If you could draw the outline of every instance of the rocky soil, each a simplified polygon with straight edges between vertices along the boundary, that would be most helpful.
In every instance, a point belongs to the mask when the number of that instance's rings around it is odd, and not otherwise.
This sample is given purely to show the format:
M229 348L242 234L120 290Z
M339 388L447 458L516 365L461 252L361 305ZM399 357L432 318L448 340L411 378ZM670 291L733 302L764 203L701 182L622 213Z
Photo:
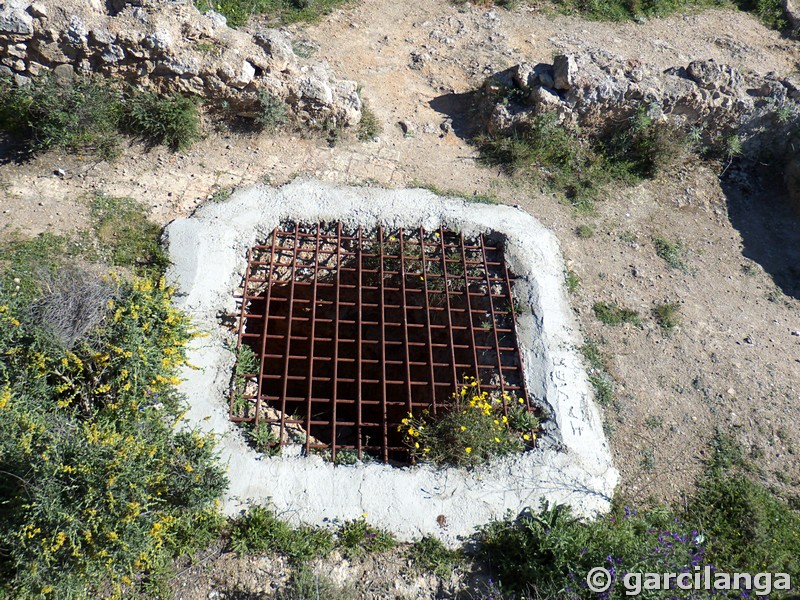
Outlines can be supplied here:
M624 61L637 60L657 71L708 59L763 78L789 78L798 66L800 46L740 12L717 10L635 24L595 23L521 7L512 12L494 8L460 7L438 0L421 0L412 6L385 0L365 0L314 25L287 28L294 47L315 60L326 60L338 78L356 81L384 129L372 142L345 139L333 148L317 137L295 133L243 136L226 131L215 131L183 154L131 145L115 163L97 162L94 158L50 153L25 163L0 165L0 236L49 230L73 234L87 224L86 195L97 191L142 199L160 224L189 213L218 190L259 181L281 184L300 172L339 182L397 187L423 183L468 194L490 192L504 202L521 205L557 233L570 266L582 281L572 301L587 338L599 341L617 383L616 400L604 413L616 461L622 475L621 498L681 501L701 471L714 431L733 433L759 467L761 476L791 497L800 480L800 434L793 425L800 416L800 221L789 208L783 188L730 165L687 162L660 179L628 188L610 189L592 216L581 216L536 185L519 182L480 164L466 137L479 126L471 110L473 94L486 77L519 64L551 63L554 55L605 49ZM265 583L253 583L250 596L239 594L210 566L211 575L191 571L201 583L178 587L178 598L198 598L229 591L228 597L261 597ZM643 325L606 326L597 321L591 306L600 300L639 310ZM673 269L655 254L654 236L680 242L685 249L686 270ZM650 311L664 301L679 303L680 324L672 334L663 333ZM592 226L595 235L587 239L574 234L579 223ZM221 573L232 573L248 565L222 562ZM392 590L362 597L404 597ZM431 590L413 592L410 597L433 597Z

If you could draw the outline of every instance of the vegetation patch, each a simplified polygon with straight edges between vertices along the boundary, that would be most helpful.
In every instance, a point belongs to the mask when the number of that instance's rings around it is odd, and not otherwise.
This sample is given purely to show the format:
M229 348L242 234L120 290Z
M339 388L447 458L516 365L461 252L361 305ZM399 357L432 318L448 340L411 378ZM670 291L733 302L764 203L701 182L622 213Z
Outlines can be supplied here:
M233 27L241 27L253 16L262 16L272 25L300 22L313 22L325 15L329 14L336 8L345 4L347 0L194 0L195 6L202 12L213 10L225 16L229 25Z
M637 325L641 323L638 312L632 309L621 307L615 304L606 302L598 302L593 305L593 310L597 318L603 323L607 325L620 325L626 323Z
M263 89L258 92L258 112L255 118L255 123L258 128L268 131L274 131L285 125L289 122L287 105L284 101L270 93L269 91Z
M653 237L653 242L657 256L661 258L672 268L679 270L686 271L687 266L684 259L686 253L682 244L678 241L672 241L662 237Z
M149 220L144 206L130 198L109 196L97 194L92 198L91 205L92 226L98 245L99 257L102 261L114 266L135 267L147 268L156 272L163 272L168 263L168 259L159 241L162 228Z
M604 359L597 343L592 340L588 340L580 349L589 366L588 374L590 383L594 389L596 401L603 407L609 407L613 403L614 397L614 380L608 371Z
M537 114L529 122L520 124L507 131L481 136L476 140L484 162L504 168L511 174L542 179L556 192L564 195L571 204L580 210L589 211L605 186L615 181L630 185L644 178L653 177L678 162L686 153L686 138L674 127L651 120L644 107L617 130L603 138L584 136L578 128L561 124L556 113Z
M718 435L713 442L715 453L694 499L684 506L674 507L659 505L646 506L640 511L617 503L610 514L588 521L573 517L568 507L543 505L537 510L526 510L515 518L491 523L475 536L479 556L489 565L509 597L565 597L588 600L598 597L585 586L587 573L595 567L605 567L611 574L611 588L602 596L613 600L629 597L621 580L626 572L680 573L709 565L715 572L788 573L794 578L800 575L800 515L778 497L752 478L735 444L728 438ZM666 590L647 596L653 598L674 598L674 590ZM702 598L720 597L714 593L699 590L693 597Z
M452 550L448 548L436 537L426 536L412 544L409 550L409 557L415 566L420 570L432 573L440 578L447 579L455 568L463 561L463 552L459 550Z
M534 446L540 424L536 416L529 412L523 400L508 393L501 395L480 390L476 380L466 382L453 396L453 401L444 414L435 416L424 410L420 416L410 415L403 420L399 429L404 432L404 440L415 459L440 465L463 466L473 466L484 463L495 457L523 451Z
M790 24L784 7L780 0L552 0L552 5L561 12L571 15L579 15L590 20L605 21L622 21L648 19L668 16L675 13L688 12L712 8L726 8L737 9L754 14L765 26L784 31ZM520 4L521 0L495 0L494 4L505 8L512 9ZM457 3L465 3L469 0L456 0Z
M347 521L340 527L337 533L337 546L345 558L357 558L366 554L383 552L389 550L397 545L395 538L388 532L369 525L364 517L358 519Z
M146 219L142 208L128 199L97 197L92 200L92 228L75 240L46 233L30 240L16 239L2 245L0 268L0 468L5 474L0 480L0 597L29 598L40 597L71 598L125 596L157 597L170 575L173 556L192 552L218 537L223 521L215 505L226 484L223 470L215 460L213 438L182 427L183 400L176 391L178 369L185 364L185 345L194 334L185 316L171 307L171 292L160 277L165 264L156 243L161 230ZM109 267L88 263L103 259L143 274L129 281L115 275L96 275Z
M180 95L162 96L129 88L121 90L100 79L78 79L64 86L46 75L24 86L18 86L8 77L0 77L0 130L18 144L23 153L33 154L53 148L92 152L105 159L113 158L119 154L122 135L126 134L141 138L152 145L163 144L176 149L183 149L198 137L199 122L195 102Z
M654 317L663 331L671 333L679 323L679 304L672 302L657 305L653 310Z
M272 552L285 556L296 563L327 555L334 548L334 537L329 531L315 527L305 526L293 528L285 521L276 516L272 511L260 506L254 506L245 514L233 522L230 534L230 548L240 554Z
M382 132L382 127L376 115L365 100L362 103L362 114L361 119L358 125L357 138L362 141L371 141Z

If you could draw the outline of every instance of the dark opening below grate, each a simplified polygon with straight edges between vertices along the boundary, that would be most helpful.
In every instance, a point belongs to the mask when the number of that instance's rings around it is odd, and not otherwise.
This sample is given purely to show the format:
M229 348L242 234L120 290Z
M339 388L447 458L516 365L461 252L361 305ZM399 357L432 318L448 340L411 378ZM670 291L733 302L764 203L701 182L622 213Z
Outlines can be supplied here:
M342 450L354 451L360 459L366 453L385 462L407 464L410 457L397 426L410 411L416 415L425 407L435 414L447 409L454 393L467 376L477 378L481 389L515 393L531 409L525 389L517 341L511 283L513 279L505 265L501 240L482 235L473 239L445 230L362 228L347 230L341 223L310 225L286 224L272 232L265 242L250 249L242 296L238 340L254 352L257 372L239 374L247 384L231 395L230 416L234 422L267 423L274 430L273 445L303 442L307 450L328 448L334 461Z

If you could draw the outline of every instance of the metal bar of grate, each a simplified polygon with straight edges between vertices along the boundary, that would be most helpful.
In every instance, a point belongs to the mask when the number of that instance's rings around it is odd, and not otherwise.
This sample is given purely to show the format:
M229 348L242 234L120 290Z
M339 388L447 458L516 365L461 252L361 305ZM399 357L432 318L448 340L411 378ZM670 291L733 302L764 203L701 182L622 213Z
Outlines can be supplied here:
M229 410L233 422L268 424L273 434L267 444L302 443L306 452L327 451L336 462L348 451L361 459L366 453L391 464L407 464L411 458L397 426L406 415L428 409L435 413L446 410L465 375L475 377L482 389L517 393L529 408L515 330L516 317L511 294L513 277L504 264L502 243L479 236L473 239L440 228L432 233L421 228L409 230L382 227L347 230L341 223L305 225L295 223L275 229L267 240L249 249L239 318L238 344L251 346L259 362L255 395L246 396L252 409L237 412L232 396Z

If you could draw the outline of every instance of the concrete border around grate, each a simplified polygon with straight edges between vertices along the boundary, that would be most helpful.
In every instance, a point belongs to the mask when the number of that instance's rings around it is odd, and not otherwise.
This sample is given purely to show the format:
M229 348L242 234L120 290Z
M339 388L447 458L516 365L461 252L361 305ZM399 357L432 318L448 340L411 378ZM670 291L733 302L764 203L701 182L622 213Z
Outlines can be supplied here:
M452 545L488 521L538 504L540 499L572 505L575 514L588 516L608 510L618 478L579 353L580 335L567 298L563 261L556 237L531 216L518 208L471 203L462 199L441 198L423 189L401 190L340 186L304 178L277 189L258 185L237 191L226 202L207 204L189 218L172 221L164 234L172 264L167 279L176 289L175 304L191 316L197 328L207 335L191 342L188 360L196 368L185 368L181 390L189 400L188 425L218 434L221 459L227 464L230 486L224 501L224 512L233 514L250 504L268 503L293 522L315 524L357 518L366 512L369 523L386 528L405 541L431 534ZM551 416L539 450L494 461L473 471L416 466L402 470L379 462L337 467L317 456L299 456L287 451L280 457L263 457L246 444L239 429L229 420L227 395L234 361L235 334L219 324L219 315L235 311L234 290L241 284L247 249L284 220L302 221L341 221L350 225L436 228L442 226L471 235L493 231L506 237L506 262L515 274L514 297L527 308L518 318L517 331L528 391L541 400ZM447 526L440 526L444 514Z

